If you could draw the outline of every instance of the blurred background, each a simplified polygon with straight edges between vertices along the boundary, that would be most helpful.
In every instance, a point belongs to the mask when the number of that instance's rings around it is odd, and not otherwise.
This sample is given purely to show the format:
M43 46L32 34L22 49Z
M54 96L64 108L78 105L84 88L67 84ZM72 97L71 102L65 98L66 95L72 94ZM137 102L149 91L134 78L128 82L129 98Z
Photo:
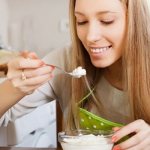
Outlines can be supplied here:
M14 50L25 50L23 49L33 50L37 52L41 57L43 56L52 49L55 48L60 47L69 42L70 40L69 36L68 19L68 10L69 0L14 0L0 0L0 17L1 21L0 28L0 35L1 43L11 47Z
M69 0L0 0L0 63L0 83L5 79L5 66L8 60L17 55L19 51L28 50L35 51L41 58L53 49L58 48L70 43L69 29L68 24L68 12ZM10 123L7 127L0 127L0 146L39 147L57 147L56 124L56 102L54 101L38 108L33 112L21 118L17 119L14 123ZM4 100L1 97L0 100Z

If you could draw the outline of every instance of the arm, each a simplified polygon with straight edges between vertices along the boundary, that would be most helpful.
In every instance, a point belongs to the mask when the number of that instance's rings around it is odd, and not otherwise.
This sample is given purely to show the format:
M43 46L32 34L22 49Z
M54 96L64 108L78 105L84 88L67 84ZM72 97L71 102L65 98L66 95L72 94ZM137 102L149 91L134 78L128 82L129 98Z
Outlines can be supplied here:
M0 126L7 126L9 121L14 121L18 118L31 112L37 108L38 107L42 105L51 101L52 100L56 99L56 95L53 93L53 89L52 88L49 84L50 83L45 83L45 84L40 87L40 88L36 90L31 94L24 97L12 107L7 110L0 119ZM12 103L12 102L13 101L9 102Z
M15 120L13 119L19 117L22 115L26 113L31 111L34 108L38 106L45 101L41 102L42 99L43 99L43 95L42 97L34 94L31 94L32 93L38 88L45 83L50 80L52 76L51 75L53 68L45 66L43 62L39 59L32 59L31 57L25 58L20 56L12 60L8 63L8 75L7 73L8 80L4 81L0 86L0 115L1 119L0 120L0 124L4 124L5 120ZM26 77L26 79L22 79L22 71ZM17 104L16 104L16 103L20 100L22 101ZM39 99L35 102L33 101L37 99ZM15 104L17 105L13 107L11 107ZM28 95L30 94L32 96L25 96ZM7 112L5 111L10 110ZM21 100L23 98L24 100ZM33 100L32 101L32 102L29 101Z
M68 100L68 98L66 101L66 97L65 90L67 94L68 93L68 89L64 90L64 86L70 87L69 84L71 82L69 78L65 75L61 74L58 69L53 72L53 68L52 68L48 66L41 65L41 60L37 59L33 59L17 58L9 63L8 66L8 76L9 80L9 84L13 86L13 91L11 88L11 96L10 100L6 104L5 101L3 101L5 97L1 98L1 94L0 96L0 100L4 102L3 107L4 107L2 112L0 109L1 115L6 111L7 111L0 119L0 126L2 125L6 126L7 125L9 121L13 121L17 118L30 112L39 106L44 104L52 100L57 99L61 104L63 110L67 106ZM66 60L68 65L68 56L70 59L70 48L68 48L60 50L51 52L43 59L44 62L57 65L63 68L65 65L66 67ZM22 80L21 77L22 70L24 70L24 73L27 78L26 80ZM12 99L12 95L16 92L14 92L14 87L17 91L17 96L16 94L13 98L15 99ZM22 95L25 96L21 99ZM69 82L65 82L68 81L69 79ZM12 107L10 106L15 105ZM1 101L0 104L2 103Z
M9 80L8 80L4 81L4 82L0 84L0 98L1 96L0 105L0 117L11 107L18 101L25 96L25 93L20 92L17 88L15 88Z

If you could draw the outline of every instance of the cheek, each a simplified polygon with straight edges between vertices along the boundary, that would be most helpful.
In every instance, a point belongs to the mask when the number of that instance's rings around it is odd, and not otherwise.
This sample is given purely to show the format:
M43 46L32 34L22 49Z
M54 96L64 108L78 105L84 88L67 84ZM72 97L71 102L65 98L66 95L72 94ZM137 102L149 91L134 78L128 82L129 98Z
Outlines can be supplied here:
M122 44L124 40L125 36L125 26L121 25L117 25L119 26L113 29L115 30L111 30L114 31L110 33L112 34L109 33L110 36L112 40L113 44L116 44L114 45L118 47L119 45L119 48Z
M84 42L86 34L83 29L82 29L79 27L77 27L77 35L81 42Z

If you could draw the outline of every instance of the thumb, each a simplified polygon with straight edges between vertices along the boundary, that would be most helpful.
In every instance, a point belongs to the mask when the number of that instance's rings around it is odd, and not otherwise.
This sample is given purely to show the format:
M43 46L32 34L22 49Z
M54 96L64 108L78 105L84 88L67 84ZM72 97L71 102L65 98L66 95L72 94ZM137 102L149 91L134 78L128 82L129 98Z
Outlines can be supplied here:
M26 50L25 50L21 52L20 51L20 55L25 58L38 59L39 59L39 58L35 52L30 52Z
M28 58L35 59L39 59L39 58L35 52L29 52L28 54Z

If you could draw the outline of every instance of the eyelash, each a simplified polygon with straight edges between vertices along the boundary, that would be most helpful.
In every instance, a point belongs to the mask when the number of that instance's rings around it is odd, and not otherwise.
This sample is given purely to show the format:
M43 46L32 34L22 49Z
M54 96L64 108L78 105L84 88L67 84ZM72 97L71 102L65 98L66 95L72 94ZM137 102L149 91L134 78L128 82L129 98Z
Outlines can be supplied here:
M109 25L113 23L115 21L113 20L111 21L100 21L101 23L105 25ZM88 21L84 21L82 22L77 22L77 25L83 25L87 23L88 23Z
M85 21L81 22L77 22L77 25L83 25L87 23L89 21Z
M113 20L111 21L101 21L102 24L109 25L113 23L115 21Z

